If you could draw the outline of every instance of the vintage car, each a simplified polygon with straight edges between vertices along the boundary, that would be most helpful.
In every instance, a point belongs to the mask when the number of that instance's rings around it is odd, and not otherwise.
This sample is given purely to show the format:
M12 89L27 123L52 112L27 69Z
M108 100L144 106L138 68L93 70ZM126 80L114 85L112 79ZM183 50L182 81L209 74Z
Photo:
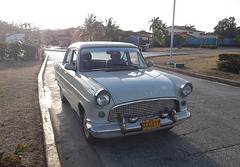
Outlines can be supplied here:
M92 142L97 138L109 138L148 132L165 129L169 129L191 117L187 107L187 97L192 91L193 87L191 83L180 78L161 71L150 69L153 64L152 60L146 63L141 53L135 45L127 43L113 42L79 42L70 45L66 52L65 56L62 63L56 63L54 67L57 81L60 88L60 94L62 102L69 102L71 106L82 120L82 127L84 132L85 138L88 142Z

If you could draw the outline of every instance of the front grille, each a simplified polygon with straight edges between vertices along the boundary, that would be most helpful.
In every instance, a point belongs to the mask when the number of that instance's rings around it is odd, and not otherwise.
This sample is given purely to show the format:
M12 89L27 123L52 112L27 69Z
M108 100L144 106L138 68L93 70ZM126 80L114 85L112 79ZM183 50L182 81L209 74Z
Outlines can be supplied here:
M153 100L138 101L136 102L127 103L113 107L110 112L109 119L110 122L116 121L122 118L123 117L141 117L158 115L159 114L168 111L172 111L170 110L174 109L177 111L179 111L179 104L177 100L175 99L155 99Z

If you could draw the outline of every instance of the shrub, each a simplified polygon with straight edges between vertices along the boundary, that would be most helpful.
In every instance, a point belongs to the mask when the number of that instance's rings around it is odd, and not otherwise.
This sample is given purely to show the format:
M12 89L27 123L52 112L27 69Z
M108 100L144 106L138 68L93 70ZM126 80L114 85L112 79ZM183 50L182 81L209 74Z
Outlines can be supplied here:
M200 45L200 48L204 48L213 49L217 49L217 45Z
M38 52L38 60L44 60L46 56L45 51L43 48L40 48Z
M11 43L0 42L0 60L3 59L8 56L10 58L19 59L17 58L22 58L26 60L32 60L37 58L38 59L43 59L45 56L44 50L39 47L41 46L37 43L34 43L34 41L31 43L27 42L29 43L20 44L22 43L16 41ZM23 56L19 56L23 51Z
M24 167L26 166L22 164L21 155L20 157L19 153L24 152L26 152L28 150L28 146L23 144L18 144L18 145L14 153L10 154L5 157L4 156L4 152L0 153L0 167Z
M0 45L0 59L4 59L5 55L6 57L7 51L7 43L5 43L1 42Z
M18 42L13 42L9 44L8 45L8 52L10 57L16 59L17 59L19 55L21 52L21 44Z
M207 48L210 49L217 49L217 45L208 45Z
M38 46L31 44L22 44L23 54L24 54L24 58L28 60L32 60L35 59L36 55L37 57L38 51Z
M240 68L240 54L219 54L218 57L217 65L217 69L220 71L223 71L232 73L239 74Z

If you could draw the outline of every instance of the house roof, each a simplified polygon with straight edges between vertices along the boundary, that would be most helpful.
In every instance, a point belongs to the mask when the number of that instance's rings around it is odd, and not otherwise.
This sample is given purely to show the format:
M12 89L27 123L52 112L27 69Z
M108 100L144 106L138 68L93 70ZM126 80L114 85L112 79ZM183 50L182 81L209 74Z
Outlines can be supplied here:
M141 31L134 32L135 35L141 37L149 37L153 34L152 33L144 31L145 30L141 30Z

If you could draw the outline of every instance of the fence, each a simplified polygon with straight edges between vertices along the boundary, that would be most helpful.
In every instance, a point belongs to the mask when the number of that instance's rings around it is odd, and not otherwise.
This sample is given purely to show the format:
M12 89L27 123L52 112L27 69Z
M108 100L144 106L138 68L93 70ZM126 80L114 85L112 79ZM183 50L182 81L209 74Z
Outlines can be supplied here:
M234 39L232 38L225 38L221 40L222 39L210 38L184 38L184 45L225 45L229 46L234 45Z

